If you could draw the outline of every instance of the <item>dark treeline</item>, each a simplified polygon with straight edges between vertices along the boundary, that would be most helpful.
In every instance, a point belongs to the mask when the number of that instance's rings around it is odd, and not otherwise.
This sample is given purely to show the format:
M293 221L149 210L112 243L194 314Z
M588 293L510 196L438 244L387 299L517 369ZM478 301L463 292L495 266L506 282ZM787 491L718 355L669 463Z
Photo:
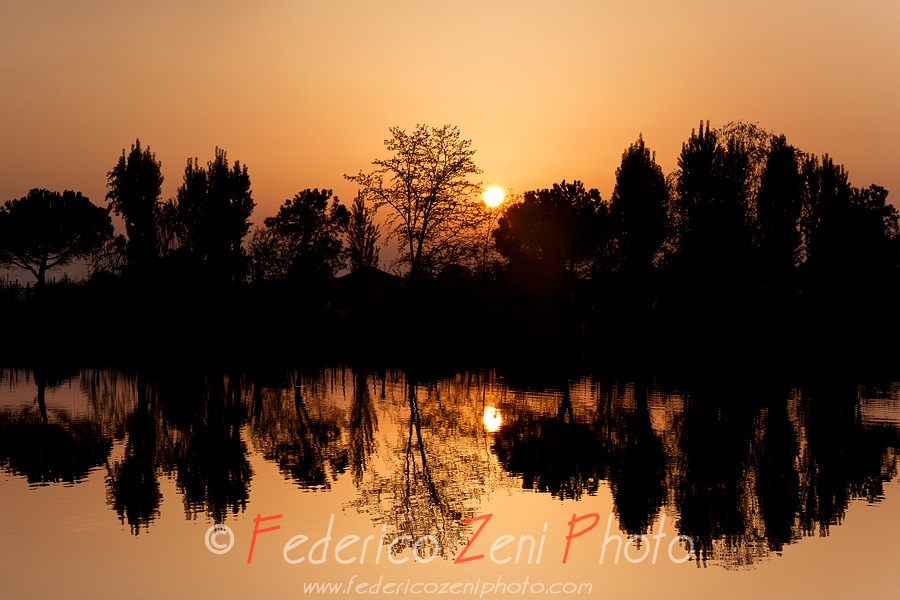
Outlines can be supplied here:
M123 345L222 346L302 336L314 344L393 338L403 344L442 327L492 332L487 346L558 336L589 340L639 330L692 335L704 329L721 336L756 337L786 330L842 340L848 332L878 329L891 322L900 301L900 225L883 187L852 187L847 171L830 157L809 155L754 125L733 123L716 130L703 122L683 145L674 171L666 176L641 136L624 151L610 200L577 180L523 193L494 210L480 202L471 142L460 139L457 128L419 126L411 135L394 127L386 144L393 157L373 162L374 171L346 177L361 187L349 210L327 189L303 189L251 232L254 203L247 165L230 162L221 148L205 166L189 158L175 199L161 200L162 165L138 140L108 172L107 207L97 207L79 193L35 189L0 208L0 261L31 272L38 281L33 291L4 284L2 309L8 323L20 323L22 340L66 331L101 346L114 337ZM92 276L84 283L47 284L47 272L78 259L90 261ZM380 244L395 241L400 251L394 275L378 269ZM113 235L112 212L124 220L125 235Z
M550 297L574 298L586 293L611 316L655 314L694 325L728 322L728 317L773 319L781 324L825 311L835 320L880 310L897 309L899 249L897 209L886 202L887 191L875 185L862 189L850 186L848 173L828 156L818 157L801 153L781 136L770 135L752 125L732 124L715 131L702 124L683 145L676 170L666 178L641 137L624 152L611 201L603 202L595 190L585 190L578 181L524 194L522 201L509 207L493 234L500 254L507 260L504 274L513 286Z

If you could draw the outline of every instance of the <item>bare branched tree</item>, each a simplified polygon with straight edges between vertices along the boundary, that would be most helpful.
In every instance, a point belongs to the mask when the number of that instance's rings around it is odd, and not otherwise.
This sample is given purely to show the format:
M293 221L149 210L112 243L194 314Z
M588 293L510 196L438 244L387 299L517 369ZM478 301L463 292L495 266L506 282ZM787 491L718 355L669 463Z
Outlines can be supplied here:
M389 239L396 238L400 244L400 263L407 265L410 279L414 282L423 275L439 271L442 267L459 262L471 251L471 238L487 215L479 199L481 184L469 181L468 176L482 173L472 159L475 152L471 147L471 141L461 139L458 127L446 125L436 129L419 124L410 135L398 127L391 128L392 138L385 140L385 147L394 154L391 158L373 160L373 172L344 177L360 185L362 194L374 201L374 207L390 206L391 211L386 221Z

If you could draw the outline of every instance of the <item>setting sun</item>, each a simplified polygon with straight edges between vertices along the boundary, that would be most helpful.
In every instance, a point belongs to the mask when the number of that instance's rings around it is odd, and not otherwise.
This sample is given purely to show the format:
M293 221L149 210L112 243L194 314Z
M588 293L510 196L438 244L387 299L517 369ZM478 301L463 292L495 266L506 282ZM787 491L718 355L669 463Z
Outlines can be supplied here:
M491 187L484 191L483 196L485 203L489 206L493 207L497 206L502 203L504 197L504 193L500 188L496 187Z

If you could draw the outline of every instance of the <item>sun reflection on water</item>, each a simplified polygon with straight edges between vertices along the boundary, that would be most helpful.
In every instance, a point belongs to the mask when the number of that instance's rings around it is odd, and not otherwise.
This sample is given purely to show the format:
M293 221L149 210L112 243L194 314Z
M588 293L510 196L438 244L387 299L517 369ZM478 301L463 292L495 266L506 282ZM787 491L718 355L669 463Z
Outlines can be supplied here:
M485 429L489 432L494 432L498 431L502 423L502 419L500 410L492 406L488 406L484 408L483 418L482 418Z

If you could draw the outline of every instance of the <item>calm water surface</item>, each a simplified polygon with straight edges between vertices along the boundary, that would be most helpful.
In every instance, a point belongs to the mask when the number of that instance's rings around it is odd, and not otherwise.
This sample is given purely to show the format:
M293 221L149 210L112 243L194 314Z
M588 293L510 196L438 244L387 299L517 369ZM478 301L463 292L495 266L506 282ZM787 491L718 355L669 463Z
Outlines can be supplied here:
M900 447L900 383L889 378L862 380L835 372L802 383L719 377L679 381L653 376L581 375L491 370L435 374L338 367L303 371L253 372L6 369L0 372L0 580L3 598L284 598L336 596L315 584L341 585L340 594L383 596L533 597L537 594L603 598L650 598L688 594L694 598L897 598L900 594L895 575L900 546L895 533L900 514L897 454Z

